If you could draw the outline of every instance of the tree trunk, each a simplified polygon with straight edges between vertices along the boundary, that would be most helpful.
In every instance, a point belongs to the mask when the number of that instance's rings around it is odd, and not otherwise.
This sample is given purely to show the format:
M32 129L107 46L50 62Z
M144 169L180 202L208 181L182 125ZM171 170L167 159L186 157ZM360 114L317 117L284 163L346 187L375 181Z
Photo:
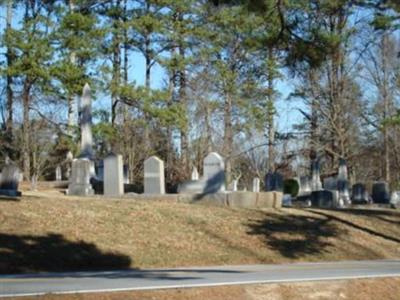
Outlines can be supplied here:
M29 79L26 79L23 88L22 101L23 99L23 136L22 147L23 169L24 180L30 180L30 122L29 115L30 93L30 86Z
M186 178L189 174L189 160L190 162L189 153L188 129L187 110L186 84L186 78L185 69L179 71L179 100L184 114L183 117L183 123L180 130L181 142L182 167ZM185 58L185 52L182 46L180 44L179 49L179 54L182 60Z
M267 77L268 90L267 111L267 119L268 141L268 157L267 166L269 171L275 171L275 135L274 116L275 112L274 111L274 84L273 80L274 80L273 70L269 69ZM268 52L268 59L271 63L274 58L272 47L269 47Z
M7 73L6 84L6 92L7 102L6 107L7 111L6 130L6 149L5 149L7 153L10 158L14 159L14 154L13 156L14 151L12 151L13 133L13 89L12 91L13 78ZM12 11L12 0L8 0L7 5L6 30L5 28L6 33L11 29ZM13 52L11 48L7 45L6 55L7 67L10 68L13 62Z
M225 97L224 108L224 130L223 147L223 151L225 158L226 183L230 183L231 179L232 167L232 161L233 137L232 112L232 99L230 94L226 93Z
M119 32L119 17L115 17L117 18L113 20L113 27L114 31L113 38L113 71L112 75L111 96L111 121L112 127L115 127L115 124L117 116L117 108L119 99L118 98L118 94L116 90L120 85L121 69L121 51L120 44L121 44ZM120 1L118 0L116 3L116 9L119 10L120 6Z
M382 57L382 69L383 75L381 96L383 101L384 108L383 115L383 121L389 117L389 110L390 102L388 90L388 83L389 85L388 78L388 59L387 55L388 47L387 39L388 39L386 32L382 37L381 45ZM390 182L390 157L389 134L389 130L388 125L385 124L383 127L383 138L384 142L383 149L384 162L383 171L385 181Z
M68 125L67 132L69 136L73 136L74 134L74 126L78 123L76 122L77 114L76 115L77 108L77 104L76 97L77 96L72 93L68 98ZM71 64L75 65L76 63L76 55L74 51L72 51L69 55L69 59ZM73 0L69 0L69 9L70 13L73 13L75 9L75 5Z

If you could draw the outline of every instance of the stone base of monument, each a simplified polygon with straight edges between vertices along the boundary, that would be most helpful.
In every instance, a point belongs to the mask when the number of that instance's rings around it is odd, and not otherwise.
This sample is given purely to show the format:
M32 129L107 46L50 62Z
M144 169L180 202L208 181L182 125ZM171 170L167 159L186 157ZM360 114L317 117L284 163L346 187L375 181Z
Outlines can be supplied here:
M72 171L70 181L66 194L69 195L87 196L94 195L94 190L91 184L90 185L90 180L92 175L94 163L87 159L75 159L72 164Z
M242 208L278 208L282 207L282 198L283 194L280 192L250 192L237 191L233 192L229 192L208 194L205 195L201 194L178 194L178 202L193 203L212 205L233 207Z
M13 197L19 197L23 194L20 191L7 189L0 189L0 196Z

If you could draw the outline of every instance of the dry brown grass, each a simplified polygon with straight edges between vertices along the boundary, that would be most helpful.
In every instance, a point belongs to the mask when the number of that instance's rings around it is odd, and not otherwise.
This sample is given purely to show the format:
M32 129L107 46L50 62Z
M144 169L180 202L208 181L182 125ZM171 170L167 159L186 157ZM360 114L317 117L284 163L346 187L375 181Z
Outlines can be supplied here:
M0 273L10 273L99 269L137 268L260 263L276 263L296 261L320 261L392 258L400 258L400 212L392 210L355 210L341 211L286 209L257 210L229 208L158 201L112 200L99 197L95 198L66 197L55 191L30 193L19 202L0 201Z
M188 299L195 300L219 300L223 299L236 300L332 300L340 299L345 300L375 300L379 299L392 300L398 300L400 295L400 278L382 278L378 279L369 279L315 282L309 282L276 284L230 286L203 288L174 289L150 291L104 293L61 295L47 295L38 297L14 298L12 299L35 300L116 300L120 299L133 300L184 300ZM13 298L7 298L5 300L10 300Z

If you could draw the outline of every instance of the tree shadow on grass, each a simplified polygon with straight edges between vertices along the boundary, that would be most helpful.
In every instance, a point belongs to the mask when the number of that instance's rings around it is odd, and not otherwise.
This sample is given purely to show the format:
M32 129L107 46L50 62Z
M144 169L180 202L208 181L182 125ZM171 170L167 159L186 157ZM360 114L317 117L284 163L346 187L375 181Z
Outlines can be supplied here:
M76 242L69 241L59 234L49 234L44 236L22 235L16 235L0 233L0 273L54 272L71 271L124 269L129 268L131 261L129 256L113 253L105 253L98 249L94 244L81 241Z
M332 245L325 238L341 235L340 234L345 233L337 227L329 216L319 217L271 213L266 213L262 220L250 220L248 234L263 236L267 245L273 250L279 251L282 256L293 259L302 257L308 255L313 255L323 253L326 247Z

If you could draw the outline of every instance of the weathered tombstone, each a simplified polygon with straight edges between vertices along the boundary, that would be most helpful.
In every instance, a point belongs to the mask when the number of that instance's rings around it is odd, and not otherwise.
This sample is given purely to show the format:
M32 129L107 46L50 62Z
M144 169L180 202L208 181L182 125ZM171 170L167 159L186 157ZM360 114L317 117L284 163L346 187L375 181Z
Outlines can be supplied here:
M225 191L225 175L224 171L225 167L224 160L219 154L215 152L210 152L205 158L203 162L204 179L206 180L206 185L204 189L203 193L207 194L212 193L221 192Z
M311 184L309 176L301 176L298 181L299 183L299 189L298 196L302 196L311 194L312 190L311 188Z
M197 169L194 165L191 175L191 180L195 180L193 181L199 180L199 174Z
M328 177L323 180L323 186L324 190L335 191L333 190L338 190L338 180L334 177Z
M252 191L255 192L260 192L260 179L258 178L254 178L253 181L253 186Z
M123 164L122 155L115 154L111 152L104 160L104 195L109 196L119 196L124 194L123 171Z
M96 166L96 170L97 180L100 181L104 181L104 162L105 161L101 160L97 162Z
M393 191L391 196L390 203L394 208L400 208L400 191Z
M20 179L20 175L21 173L19 169L16 164L12 163L9 159L6 159L6 163L3 168L1 173L0 180L0 195L13 197L20 196L21 196L21 192L18 191L18 186Z
M164 162L156 156L149 157L144 163L144 194L165 194L165 183L164 166Z
M313 191L311 194L311 202L312 206L316 207L325 208L332 208L336 205L334 205L334 199L332 191L322 190L320 191Z
M61 181L62 179L62 171L60 166L58 165L55 170L55 177L56 181Z
M92 125L92 103L90 87L88 83L86 83L83 89L81 100L80 113L81 142L80 158L84 158L93 159L93 148Z
M272 172L270 171L265 175L264 182L264 190L267 191L277 191L282 192L283 190L283 177L280 173L276 172Z
M346 161L344 159L340 159L339 162L338 176L338 180L348 180L348 174Z
M230 190L233 191L237 191L238 181L239 180L236 179L232 180L232 181L230 185Z
M123 168L123 182L124 184L128 184L130 183L129 178L129 169L128 165L124 165Z
M317 160L313 160L311 164L311 190L314 191L318 191L322 190L322 185L320 177L320 165L319 160L315 159Z
M91 168L92 162L87 159L75 159L72 163L72 171L70 181L67 192L68 195L78 195L82 196L93 195L94 191L90 183L91 173Z
M367 204L369 201L369 196L365 185L361 183L357 183L352 186L352 195L351 197L352 203L357 204Z
M389 186L387 182L382 182L377 182L373 184L372 191L372 198L374 203L389 204L390 202L390 195Z

